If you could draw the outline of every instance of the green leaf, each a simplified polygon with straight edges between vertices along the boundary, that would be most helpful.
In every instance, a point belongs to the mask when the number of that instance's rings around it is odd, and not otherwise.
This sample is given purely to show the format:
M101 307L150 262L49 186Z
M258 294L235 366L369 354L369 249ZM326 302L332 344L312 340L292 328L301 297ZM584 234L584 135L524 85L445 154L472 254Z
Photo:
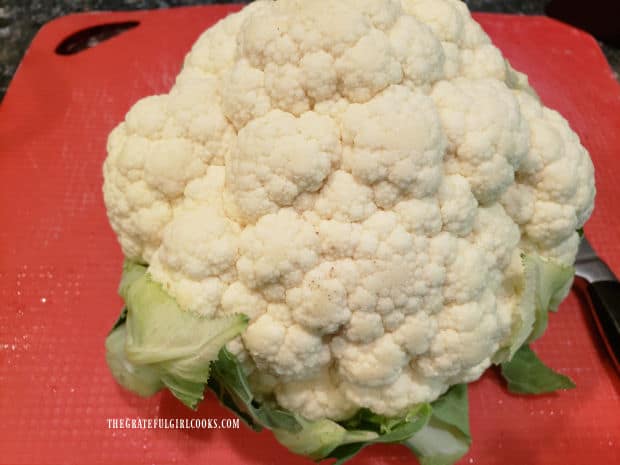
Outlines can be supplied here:
M210 363L217 358L219 350L230 340L242 332L247 325L247 318L243 315L235 315L214 319L209 319L181 309L173 298L164 291L160 284L153 281L147 273L132 282L126 291L126 302L128 309L126 324L127 328L126 356L129 361L137 365L150 365L156 367L161 373L162 381L176 397L192 409L203 399L204 388L209 378Z
M458 461L469 450L470 440L462 436L456 429L435 420L431 419L425 428L418 433L412 438L406 442L407 446L416 454L421 465L451 465Z
M501 372L508 384L509 391L520 394L540 394L552 392L561 389L570 389L576 387L571 379L564 375L557 373L545 365L529 347L528 345L524 345L509 362L504 362L501 366Z
M570 289L575 268L558 264L535 254L522 255L523 267L523 279L518 288L514 291L519 294L519 317L511 330L511 335L506 346L499 349L492 359L496 363L501 363L512 358L517 351L526 343L535 340L543 334L548 324L548 312L557 310L560 303L566 296Z
M115 329L116 329L125 324L127 312L127 308L125 307L124 306L118 318L112 327L110 331L111 334Z
M196 409L199 402L204 399L204 391L206 382L208 378L208 372L203 379L206 381L192 381L179 377L174 376L167 373L163 370L157 370L160 374L163 383L173 395L189 408Z
M159 376L159 386L164 385L179 399L190 408L195 408L203 396L203 391L208 380L211 361L217 358L220 348L231 339L241 333L247 325L247 319L243 314L214 319L210 319L181 309L174 299L166 293L160 284L153 281L148 274L145 266L126 261L123 266L123 274L118 291L125 300L126 308L114 327L108 359L114 375L122 385L132 390L150 392L140 385L135 376L144 376L146 385L154 387L154 377ZM119 343L121 333L125 344Z
M535 322L531 333L528 338L528 342L535 340L543 334L547 326L549 311L556 311L560 303L566 296L570 289L575 271L574 267L562 265L534 254L525 255L524 261L528 263L535 269L536 285L534 289L535 301Z
M566 296L572 284L574 273L574 267L564 266L543 258L536 255L526 256L526 260L530 260L534 262L537 269L537 280L535 306L536 304L536 320L532 332L528 338L528 342L535 340L543 334L547 326L549 311L556 311L560 303Z
M125 355L125 351L126 329L124 324L117 324L113 330L108 336L105 341L106 355L106 361L114 378L121 386L138 394L143 397L147 397L154 394L163 388L159 372L148 366L135 365L128 361Z
M298 454L306 456L315 460L319 460L329 456L333 457L330 453L339 446L356 443L370 443L378 438L378 434L372 431L354 430L349 431L337 423L329 419L325 419L314 421L309 421L298 417L298 421L301 426L301 430L294 432L288 431L285 429L274 429L273 432L277 440L291 451Z
M519 294L520 295L518 307L519 313L519 318L516 322L516 326L512 328L509 346L506 351L505 359L509 359L513 357L517 350L524 344L531 333L536 321L536 289L538 277L538 270L535 264L532 260L528 260L526 255L522 255L523 271L523 280L520 287Z
M344 443L332 451L328 457L337 459L334 465L341 464L354 456L366 446L379 443L401 443L410 438L425 426L431 416L432 409L429 403L423 403L414 406L404 415L400 417L389 417L377 415L366 409L360 410L353 420L353 424L357 423L360 427L363 426L365 431L374 433L377 437L359 442L355 442L351 444ZM351 421L347 421L345 425L352 425ZM353 430L354 433L360 430Z
M146 273L147 267L143 265L127 260L126 259L123 263L122 273L118 291L119 295L126 301L128 289L135 281L140 278ZM126 307L125 310L125 315L126 313Z
M502 349L494 356L494 361L501 362L501 373L507 381L509 390L513 392L533 394L551 392L557 389L564 389L574 387L573 383L567 378L554 372L543 364L529 348L527 344L539 338L544 332L548 324L549 311L556 311L560 303L568 293L574 276L574 268L558 264L535 254L523 255L524 275L524 281L521 302L521 325L511 339L511 344L508 350Z
M470 437L467 384L459 384L453 386L442 396L432 403L433 418L442 422L456 427L465 436Z
M241 414L241 418L255 429L259 430L263 427L270 429L278 428L296 432L302 428L293 414L285 410L267 403L259 404L255 400L247 379L239 362L224 346L219 352L217 359L212 364L212 381L209 385L223 403L226 406Z
M468 451L471 441L469 422L467 388L465 384L454 386L432 404L432 415L427 424L418 432L404 443L417 455L421 465L450 465L456 462Z

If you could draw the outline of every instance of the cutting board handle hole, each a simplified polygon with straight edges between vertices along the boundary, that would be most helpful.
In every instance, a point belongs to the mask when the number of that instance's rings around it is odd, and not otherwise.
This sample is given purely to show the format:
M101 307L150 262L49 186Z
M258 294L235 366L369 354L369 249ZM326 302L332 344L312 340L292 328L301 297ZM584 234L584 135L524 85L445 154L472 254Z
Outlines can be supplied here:
M140 24L138 21L127 21L123 22L106 23L82 29L68 36L59 43L54 52L59 55L73 55L94 47L99 44L109 39L136 27Z

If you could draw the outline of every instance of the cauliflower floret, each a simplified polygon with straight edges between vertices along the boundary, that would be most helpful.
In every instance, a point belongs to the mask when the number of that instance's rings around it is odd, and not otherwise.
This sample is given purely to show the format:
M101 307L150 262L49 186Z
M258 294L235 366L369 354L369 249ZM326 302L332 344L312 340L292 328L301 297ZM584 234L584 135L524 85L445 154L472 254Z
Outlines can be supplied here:
M420 373L426 377L436 377L449 376L457 378L468 375L468 371L483 363L488 367L491 363L490 357L499 347L499 343L507 333L508 327L499 328L496 312L496 300L494 295L487 291L476 301L463 304L448 305L437 317L438 331L431 344L428 352L418 358L416 365Z
M378 338L384 334L384 330L382 317L380 314L366 311L357 311L352 314L345 331L344 334L347 339L353 342L357 342L372 341Z
M343 381L341 388L345 395L356 404L368 408L377 414L390 415L399 415L410 406L420 403L432 401L441 395L447 388L446 380L439 378L427 378L419 374L410 367L405 367L397 378L389 384L374 386L360 385Z
M438 193L438 198L443 226L443 230L450 232L458 236L467 236L471 231L474 225L476 219L478 204L472 192L469 182L462 175L449 175L444 177Z
M346 397L333 379L328 370L322 370L315 378L278 385L275 391L276 398L279 404L287 409L298 412L309 420L314 420L329 417L335 420L344 420L350 418L359 407Z
M327 262L307 273L300 287L296 287L287 291L286 302L292 310L292 316L295 321L305 327L313 329L321 333L334 333L340 326L348 321L351 315L347 300L347 292L345 286L334 271L335 266Z
M418 234L429 236L433 236L441 231L443 226L441 209L437 198L430 197L421 199L410 199L400 202L394 206L394 211L399 215L399 221L409 233Z
M314 205L314 209L321 217L349 223L366 219L375 212L377 208L373 200L373 191L368 187L357 182L351 174L341 170L337 170L331 176L318 196Z
M392 334L386 334L367 344L353 343L336 336L331 343L331 351L338 360L338 370L343 379L349 382L371 387L392 383L401 373L403 368L407 365L409 358L403 348L395 342Z
M520 222L524 241L535 244L534 250L542 255L560 259L564 263L573 264L577 247L562 247L564 251L559 253L560 244L569 240L591 214L595 192L592 161L576 135L558 113L545 108L533 96L520 90L517 94L523 113L529 123L531 144L522 165L516 173L517 181L515 190L506 200L511 205L523 205L527 200L532 212ZM518 207L510 211L514 215L520 211ZM572 239L571 244L575 244L576 240Z
M401 16L398 21L390 31L389 35L392 47L403 68L403 78L404 84L413 89L420 87L426 90L429 85L442 77L445 57L440 41L433 34L429 27L410 16Z
M165 227L161 246L154 255L150 267L150 272L178 302L183 307L201 314L212 315L219 308L225 285L236 279L235 264L237 258L239 226L225 217L209 206L204 206L179 211L173 220Z
M240 361L258 399L275 399L282 407L310 419L345 419L362 407L384 415L397 415L418 402L431 402L453 385L478 378L523 316L519 293L524 281L522 254L532 252L571 266L579 243L577 232L592 212L595 191L592 161L563 117L541 105L523 74L515 72L459 0L258 0L224 19L202 34L190 51L170 93L140 99L109 136L103 191L110 222L128 259L148 264L148 272L185 310L215 317L243 313L249 317L248 329L226 346Z
M515 223L506 213L501 204L497 203L489 207L483 207L479 209L474 226L472 234L473 242L481 248L482 248L486 256L488 267L492 275L496 275L500 276L503 271L510 262L514 251L519 243L520 237L519 227Z
M285 380L299 380L311 378L327 365L331 358L330 350L323 342L320 336L292 322L289 308L279 304L273 304L268 307L267 312L260 316L253 324L249 325L242 337L245 346L250 353L258 368L264 369Z
M239 258L237 262L237 268L240 280L250 288L260 290L272 299L283 298L286 289L299 283L303 278L304 273L318 263L319 259L318 251L320 246L315 230L311 224L303 220L292 210L283 209L274 214L266 215L259 220L256 225L245 228L241 234L240 241Z
M244 314L252 321L264 313L267 307L267 301L258 293L249 289L239 281L235 281L227 287L221 298L221 312L223 315Z
M322 256L328 259L336 259L349 257L353 256L354 252L358 247L361 238L362 228L360 224L336 221L334 220L324 220L322 221L316 221L321 249Z
M379 207L390 208L404 196L420 198L433 195L436 191L441 180L444 139L440 129L439 119L432 102L428 97L401 86L393 86L367 103L350 105L343 116L342 136L344 145L343 154L343 168L351 172L355 178L362 183L373 187L375 195L375 202Z
M239 131L236 148L227 161L226 186L235 204L234 212L240 212L240 221L250 223L267 213L273 212L282 207L290 206L301 193L319 191L333 167L340 161L340 142L336 126L330 118L309 111L298 118L279 110L275 110L262 117L254 120Z
M477 199L481 204L495 202L514 180L514 173L526 153L528 145L528 127L521 115L518 102L503 82L489 79L477 80L460 78L452 81L443 81L436 84L431 95L437 106L443 127L449 142L446 169L451 174L460 174L468 180Z

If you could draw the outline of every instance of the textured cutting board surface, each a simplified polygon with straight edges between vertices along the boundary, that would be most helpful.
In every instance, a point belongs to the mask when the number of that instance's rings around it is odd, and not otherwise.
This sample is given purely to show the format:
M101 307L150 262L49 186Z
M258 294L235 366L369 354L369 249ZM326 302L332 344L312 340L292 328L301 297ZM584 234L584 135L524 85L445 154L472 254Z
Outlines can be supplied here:
M144 464L161 463L294 464L311 463L282 450L268 432L256 434L243 427L238 430L109 430L107 418L175 418L198 417L227 418L231 416L210 395L196 414L186 409L167 393L143 400L118 388L105 366L103 341L121 306L116 290L123 256L107 223L101 195L102 169L107 134L139 97L167 91L181 65L184 54L200 32L237 6L212 6L148 12L83 14L62 18L45 26L33 41L0 107L0 422L0 464ZM574 291L551 318L549 331L534 347L548 364L576 380L576 390L534 398L508 395L495 372L489 372L469 389L474 446L461 463L496 464L620 464L620 381L603 350L585 302ZM597 170L597 208L586 228L586 235L620 276L620 218L618 206L620 186L620 89L594 40L583 33L545 18L477 15L479 21L516 68L526 73L546 104L564 113L591 153ZM81 53L69 56L54 55L55 46L69 34L92 25L125 20L139 20L139 26ZM377 446L364 450L352 463L372 465L416 462L403 446Z

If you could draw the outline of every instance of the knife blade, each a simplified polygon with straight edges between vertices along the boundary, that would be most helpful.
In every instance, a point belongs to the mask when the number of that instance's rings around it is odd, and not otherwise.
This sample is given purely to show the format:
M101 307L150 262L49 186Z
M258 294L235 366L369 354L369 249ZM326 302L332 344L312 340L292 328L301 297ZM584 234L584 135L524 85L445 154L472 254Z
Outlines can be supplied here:
M615 367L620 373L620 282L608 266L597 254L584 236L581 240L575 264L576 276L584 279L587 283L587 291L591 301L591 309L597 327Z

